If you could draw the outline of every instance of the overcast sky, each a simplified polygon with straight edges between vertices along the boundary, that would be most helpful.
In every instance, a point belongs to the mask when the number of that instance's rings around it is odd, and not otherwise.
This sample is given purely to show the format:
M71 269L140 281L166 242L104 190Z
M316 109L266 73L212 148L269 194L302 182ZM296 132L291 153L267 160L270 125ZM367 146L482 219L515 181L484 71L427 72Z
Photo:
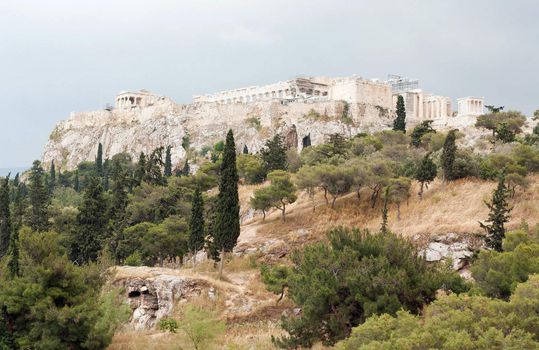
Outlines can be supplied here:
M487 104L503 105L530 114L539 107L539 1L529 0L376 1L312 0L194 0L188 1L154 0L31 1L19 0L0 0L0 168L30 165L33 159L39 159L49 134L57 122L68 117L71 111L95 110L110 102L119 91L145 89L168 96L178 102L190 103L193 95L249 85L269 83L302 75L346 76L354 73L367 78L385 78L389 72L419 78L423 90L455 98L469 95L484 96Z

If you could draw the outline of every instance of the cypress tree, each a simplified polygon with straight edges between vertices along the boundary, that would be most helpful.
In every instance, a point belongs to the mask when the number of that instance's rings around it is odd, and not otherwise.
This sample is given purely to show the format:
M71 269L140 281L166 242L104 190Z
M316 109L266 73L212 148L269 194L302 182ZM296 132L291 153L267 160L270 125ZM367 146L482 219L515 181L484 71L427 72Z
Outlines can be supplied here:
M415 179L420 182L420 186L419 197L422 198L423 190L425 186L428 190L428 184L435 179L437 172L437 167L430 157L430 152L424 156L416 170L414 176Z
M168 177L172 176L172 172L171 153L171 146L167 146L166 151L164 169L164 176L167 177Z
M128 176L127 171L122 168L119 162L115 162L113 166L115 170L114 173L113 182L111 190L111 204L108 216L110 218L109 225L109 230L111 249L117 259L118 257L117 250L119 238L122 236L126 223L126 210L128 203Z
M11 217L10 212L10 204L9 181L9 175L3 179L0 185L0 258L7 254L9 246L12 233Z
M196 269L196 253L204 247L205 239L204 226L205 228L204 217L204 204L200 189L197 185L192 202L191 215L189 226L189 237L188 244L189 250L193 255L193 268Z
M247 145L245 144L243 148L243 154L249 154L249 151Z
M456 137L456 130L451 130L446 137L443 148L441 159L442 167L444 178L444 180L454 180L454 170L453 172L455 158L456 156L457 147L455 143Z
M52 194L56 186L56 174L54 160L51 163L51 165L49 173L49 193Z
M383 233L387 233L388 231L388 226L387 228L388 222L388 212L389 192L390 188L388 185L385 189L384 200L384 204L382 210L382 219L381 230L379 230Z
M98 145L97 155L95 161L96 171L99 176L103 176L103 152L102 145L100 142Z
M76 192L79 192L80 190L79 174L78 170L79 169L75 170L75 175L74 173L75 179L74 177L73 187Z
M217 202L215 229L213 233L214 243L216 247L220 252L219 276L222 277L224 258L225 253L231 251L236 244L240 233L239 210L238 183L239 179L236 164L236 152L234 138L232 130L229 130L226 139L223 155L223 160L220 169L220 173L219 192Z
M33 231L46 231L49 226L49 198L48 191L45 185L45 174L40 161L35 160L29 176L29 187L28 189L31 208L27 218L28 224Z
M84 198L77 217L77 227L72 245L71 258L74 262L81 263L85 263L96 260L99 252L102 248L105 237L107 220L106 215L106 204L103 195L102 187L97 177L91 177L85 189Z
M9 248L8 272L10 277L13 278L19 275L19 247L18 230L14 230L11 236Z
M134 180L135 186L139 186L146 177L146 157L145 155L142 151L139 156L139 160L135 169L134 174Z
M406 132L406 123L405 119L406 117L406 113L404 99L402 95L399 95L397 100L396 107L396 115L397 115L394 121L393 128L394 131L399 131Z
M502 242L505 237L505 223L509 221L511 209L507 201L508 195L508 190L505 183L505 169L499 175L497 187L490 202L485 202L490 211L486 222L491 224L484 224L480 222L480 226L486 231L485 241L487 247L500 252L502 251Z

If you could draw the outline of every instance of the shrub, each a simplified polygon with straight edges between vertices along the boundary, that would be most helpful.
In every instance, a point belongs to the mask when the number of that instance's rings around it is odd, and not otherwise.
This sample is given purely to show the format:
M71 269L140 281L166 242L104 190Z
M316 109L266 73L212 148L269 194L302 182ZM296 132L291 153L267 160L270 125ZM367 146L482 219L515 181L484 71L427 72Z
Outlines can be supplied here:
M355 328L351 336L336 347L339 350L379 350L402 349L476 349L480 350L495 349L539 349L539 276L533 276L528 282L519 284L510 302L506 302L479 296L460 296L454 295L444 296L427 307L422 316L415 316L405 311L398 311L396 318L386 314L369 318L365 323Z
M177 331L179 327L178 323L175 319L169 318L164 318L159 321L158 326L159 330L165 332L177 333Z
M311 346L317 340L329 345L347 336L353 327L364 322L370 316L383 313L395 314L400 309L408 310L413 313L418 313L424 304L434 300L436 291L443 286L458 291L467 289L460 278L432 266L418 256L416 247L408 241L392 233L371 234L367 231L351 230L338 227L328 233L329 243L317 243L306 247L303 252L295 251L292 255L293 268L288 271L286 281L289 296L301 309L301 316L283 317L282 326L289 334L273 341L280 347L293 348L300 346ZM285 283L282 279L286 274L265 274L281 284Z
M136 251L130 255L125 259L124 264L128 266L140 266L142 265L142 261L141 254L137 251Z

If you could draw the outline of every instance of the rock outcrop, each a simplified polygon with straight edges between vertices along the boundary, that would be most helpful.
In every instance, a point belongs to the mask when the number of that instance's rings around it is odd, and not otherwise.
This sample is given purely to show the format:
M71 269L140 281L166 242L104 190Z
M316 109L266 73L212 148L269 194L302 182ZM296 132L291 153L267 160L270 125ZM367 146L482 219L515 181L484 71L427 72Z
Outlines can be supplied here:
M172 162L178 166L186 156L186 152L182 145L189 144L189 148L199 151L225 138L228 129L232 129L235 134L237 150L241 150L246 146L251 153L259 151L267 139L278 133L286 137L286 141L289 146L301 150L305 144L317 145L324 142L331 133L340 133L350 136L360 132L371 132L388 128L392 124L393 115L373 105L361 104L350 104L347 112L343 101L292 102L272 101L230 104L204 103L181 105L167 99L155 105L143 107L72 113L70 118L57 124L50 136L43 153L43 161L46 166L53 160L63 170L73 169L79 162L95 160L98 143L102 143L104 156L109 158L118 153L125 152L137 159L141 151L147 153L160 146L172 146Z

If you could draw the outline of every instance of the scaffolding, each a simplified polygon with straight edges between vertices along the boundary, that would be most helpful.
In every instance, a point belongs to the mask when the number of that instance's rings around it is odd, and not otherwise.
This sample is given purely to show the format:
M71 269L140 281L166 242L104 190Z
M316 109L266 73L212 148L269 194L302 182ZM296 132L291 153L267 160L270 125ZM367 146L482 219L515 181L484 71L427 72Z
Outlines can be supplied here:
M392 90L393 94L401 93L411 91L419 88L419 80L417 79L400 76L401 75L388 74L388 78L386 82L387 84L391 85Z

